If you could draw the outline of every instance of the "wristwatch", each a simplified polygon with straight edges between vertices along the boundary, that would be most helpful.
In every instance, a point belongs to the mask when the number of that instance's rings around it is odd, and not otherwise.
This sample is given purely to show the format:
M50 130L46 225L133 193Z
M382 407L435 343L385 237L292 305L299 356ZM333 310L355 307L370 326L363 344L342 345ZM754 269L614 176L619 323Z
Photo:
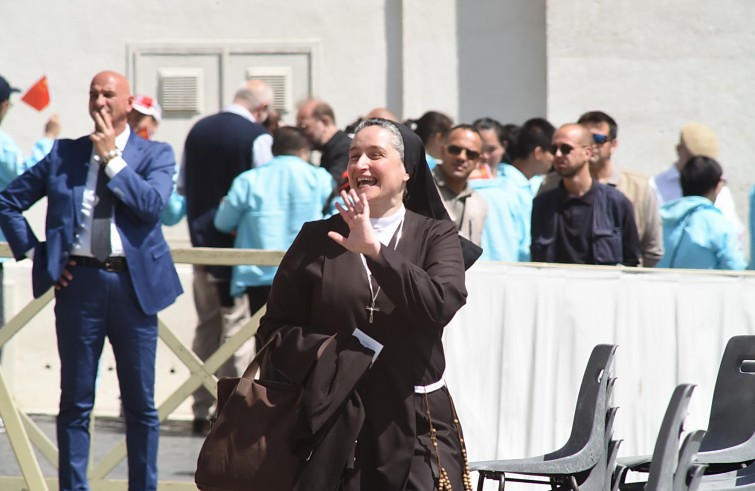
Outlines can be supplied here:
M121 156L121 151L117 148L108 152L107 152L101 160L103 165L106 165L113 159Z

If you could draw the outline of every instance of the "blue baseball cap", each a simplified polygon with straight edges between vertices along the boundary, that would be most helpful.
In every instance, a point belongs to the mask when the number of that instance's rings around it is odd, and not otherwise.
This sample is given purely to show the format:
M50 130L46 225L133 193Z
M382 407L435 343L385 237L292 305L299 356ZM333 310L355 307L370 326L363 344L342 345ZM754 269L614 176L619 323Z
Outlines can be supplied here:
M20 90L16 88L10 86L10 85L4 77L0 76L0 102L3 102L9 99L11 93L16 92L20 92Z

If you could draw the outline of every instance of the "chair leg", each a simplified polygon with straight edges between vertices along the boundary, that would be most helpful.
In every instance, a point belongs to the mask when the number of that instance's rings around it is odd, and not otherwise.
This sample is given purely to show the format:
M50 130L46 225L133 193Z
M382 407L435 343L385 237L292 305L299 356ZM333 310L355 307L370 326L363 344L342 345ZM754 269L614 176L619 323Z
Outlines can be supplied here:
M483 491L484 486L485 478L484 474L481 472L479 472L477 491Z
M623 485L628 472L628 468L621 465L617 465L612 477L612 482L611 491L619 491L621 485Z

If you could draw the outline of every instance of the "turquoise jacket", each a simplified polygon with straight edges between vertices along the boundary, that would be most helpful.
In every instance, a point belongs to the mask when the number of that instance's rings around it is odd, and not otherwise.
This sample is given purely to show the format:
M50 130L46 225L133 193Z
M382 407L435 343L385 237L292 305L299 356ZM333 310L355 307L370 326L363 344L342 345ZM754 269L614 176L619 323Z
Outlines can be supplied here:
M428 153L426 153L426 160L430 169L431 170L436 167L438 163L437 159L436 159Z
M54 142L52 138L43 137L38 140L35 143L30 156L26 156L7 133L0 130L0 189L4 189L12 180L23 173L45 157L50 151Z
M530 188L529 191L530 200L536 196L544 179L545 175L536 175L528 180L524 174L511 164L502 161L497 168L497 177L500 179L507 179L511 178L515 179L520 187L524 187L524 182Z
M236 232L234 247L239 248L273 250L287 250L305 222L323 218L322 210L334 186L330 173L297 157L287 155L274 157L269 163L242 173L234 180L228 193L221 203L215 216L214 223L218 230L225 233ZM232 267L231 294L237 296L243 294L247 287L271 285L277 268L270 266L241 265Z
M664 204L660 210L663 229L664 254L656 267L661 268L708 269L729 270L744 270L747 264L738 244L737 235L730 223L708 198L697 196L687 196Z
M0 130L0 191L6 188L8 184L35 164L44 158L50 151L54 142L53 138L43 137L36 141L34 145L30 156L26 156L7 133ZM0 242L6 242L5 237L0 230ZM0 262L4 262L8 258L0 258Z
M488 210L482 234L481 245L483 252L479 259L483 260L517 262L525 262L530 260L530 221L532 206L532 200L523 199L513 185L509 182L499 178L493 179L475 179L469 181L470 186L488 202Z
M168 226L172 226L178 223L186 214L186 206L185 197L177 191L176 185L180 171L180 165L177 164L173 179L173 188L165 208L161 214L160 217L162 224Z

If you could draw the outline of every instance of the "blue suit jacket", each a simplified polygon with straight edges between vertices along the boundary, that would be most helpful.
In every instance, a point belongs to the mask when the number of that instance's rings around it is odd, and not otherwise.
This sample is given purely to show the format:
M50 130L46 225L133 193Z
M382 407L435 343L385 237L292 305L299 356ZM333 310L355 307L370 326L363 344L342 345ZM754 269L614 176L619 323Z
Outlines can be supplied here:
M34 297L42 295L60 278L75 240L75 235L80 226L80 211L92 149L92 142L87 136L74 140L58 140L45 158L11 183L0 195L0 223L16 259L22 260L28 250L35 248L32 277ZM129 164L110 181L108 186L115 196L115 223L121 237L130 275L139 304L146 314L151 315L173 303L182 290L168 246L162 234L160 216L172 189L172 177L175 167L175 157L169 145L145 140L131 133L122 158ZM22 213L46 195L48 202L46 225L46 244L38 240Z

